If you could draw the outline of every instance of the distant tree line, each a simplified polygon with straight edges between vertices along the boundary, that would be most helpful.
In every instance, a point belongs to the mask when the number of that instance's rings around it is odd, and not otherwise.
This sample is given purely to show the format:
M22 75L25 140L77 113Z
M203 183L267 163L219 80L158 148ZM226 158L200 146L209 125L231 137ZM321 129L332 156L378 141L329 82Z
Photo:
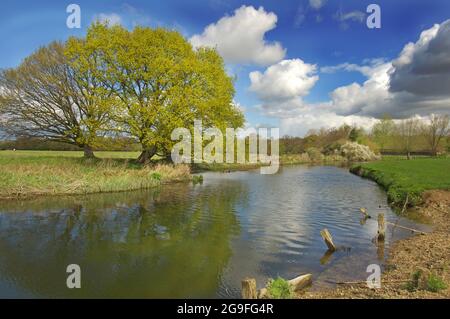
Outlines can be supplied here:
M378 144L382 152L389 153L387 152L395 153L396 152L404 154L409 158L412 152L427 152L431 155L435 156L441 153L445 153L449 150L450 144L450 128L449 124L450 120L450 116L446 114L432 114L426 119L421 119L414 117L396 121L392 120L389 116L386 116L374 125L371 134L373 141Z
M299 137L285 136L280 139L280 154L295 154L304 153L311 149L315 149L326 155L332 154L340 150L340 147L348 141L353 141L367 146L376 153L393 154L404 154L410 157L411 153L417 153L433 155L433 156L450 151L450 128L449 123L450 119L449 115L443 114L433 114L425 119L420 119L415 117L399 120L394 120L386 115L381 119L369 130L360 127L345 125L335 128L311 130L307 133L305 137Z
M18 137L18 138L7 140L0 140L0 150L41 150L64 151L83 151L83 148L76 145L35 137ZM116 137L112 138L104 137L99 137L97 142L92 151L133 151L138 152L142 150L140 144L132 138L126 137Z

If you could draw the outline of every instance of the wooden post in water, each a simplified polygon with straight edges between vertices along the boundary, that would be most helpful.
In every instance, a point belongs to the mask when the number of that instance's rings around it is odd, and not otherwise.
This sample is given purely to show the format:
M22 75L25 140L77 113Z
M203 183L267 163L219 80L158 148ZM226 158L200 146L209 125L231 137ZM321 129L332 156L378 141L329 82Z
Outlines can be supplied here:
M377 237L378 241L384 241L385 237L385 218L383 213L380 213L378 216L378 230Z
M244 278L246 279L242 280L242 291L241 291L243 300L244 299L257 299L256 280L253 278Z
M327 229L323 229L320 233L328 248L328 250L333 252L336 251L336 247L334 243L331 235Z

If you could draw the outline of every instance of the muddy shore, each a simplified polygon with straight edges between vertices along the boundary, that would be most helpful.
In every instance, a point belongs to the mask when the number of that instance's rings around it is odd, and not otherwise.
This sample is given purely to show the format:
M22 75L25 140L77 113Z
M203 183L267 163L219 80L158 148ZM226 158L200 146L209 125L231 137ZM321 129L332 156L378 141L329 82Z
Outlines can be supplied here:
M391 248L382 278L382 286L378 289L369 289L365 283L338 285L338 288L314 292L305 291L296 297L301 298L311 299L324 298L355 298L359 299L378 298L450 298L450 191L435 190L426 192L423 196L424 202L421 206L416 208L416 213L428 219L433 224L433 231L423 235L418 234L406 239L395 242ZM430 277L439 278L447 288L432 293L427 285Z

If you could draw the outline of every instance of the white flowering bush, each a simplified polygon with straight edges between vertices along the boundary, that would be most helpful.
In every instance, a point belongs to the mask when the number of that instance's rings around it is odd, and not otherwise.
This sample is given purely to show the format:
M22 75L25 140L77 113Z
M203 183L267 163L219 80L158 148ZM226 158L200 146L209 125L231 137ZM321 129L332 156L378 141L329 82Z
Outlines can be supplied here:
M355 142L346 142L341 148L341 154L350 161L355 162L367 161L371 161L380 159L380 156L375 154L368 146L362 145Z

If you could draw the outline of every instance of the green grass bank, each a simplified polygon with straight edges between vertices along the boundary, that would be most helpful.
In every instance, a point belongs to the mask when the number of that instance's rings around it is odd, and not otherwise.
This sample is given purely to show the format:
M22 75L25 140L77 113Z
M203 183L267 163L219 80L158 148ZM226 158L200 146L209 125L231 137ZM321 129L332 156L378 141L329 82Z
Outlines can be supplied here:
M419 158L411 160L406 160L393 157L389 157L380 161L354 165L350 170L354 174L373 180L383 187L387 191L389 202L395 207L403 207L407 199L408 206L416 206L422 204L422 195L425 191L438 189L443 190L450 190L450 158Z

